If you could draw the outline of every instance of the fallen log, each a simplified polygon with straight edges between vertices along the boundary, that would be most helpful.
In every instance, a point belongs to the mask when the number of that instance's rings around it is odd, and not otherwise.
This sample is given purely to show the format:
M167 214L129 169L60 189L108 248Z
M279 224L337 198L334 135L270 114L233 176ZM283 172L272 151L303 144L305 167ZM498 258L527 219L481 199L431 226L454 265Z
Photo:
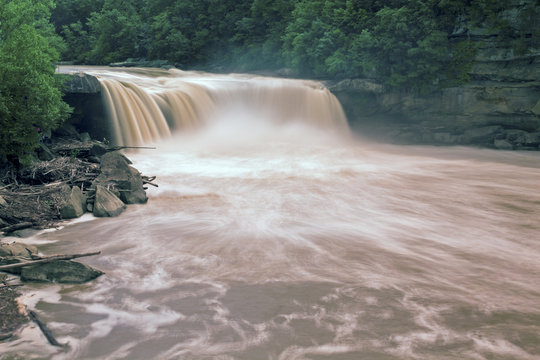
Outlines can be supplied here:
M20 223L4 227L0 229L0 231L4 231L2 232L7 233L13 232L17 230L20 230L28 228L33 226L33 223L29 222L22 222Z
M50 344L54 346L63 347L56 339L52 333L47 327L46 324L41 321L35 312L30 310L28 313L30 319L37 324L40 329Z
M38 260L34 260L17 263L4 265L0 265L0 271L10 270L23 267L46 263L59 260L69 260L77 258L91 256L101 254L101 250L97 252L87 253L82 254L60 255L55 255L42 258Z

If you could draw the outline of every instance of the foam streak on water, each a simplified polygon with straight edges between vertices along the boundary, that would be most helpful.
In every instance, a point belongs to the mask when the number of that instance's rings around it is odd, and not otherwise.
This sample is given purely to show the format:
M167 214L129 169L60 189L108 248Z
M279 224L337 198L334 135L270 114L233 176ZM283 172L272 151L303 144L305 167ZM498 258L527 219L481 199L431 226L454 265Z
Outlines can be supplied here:
M22 354L25 358L78 359L529 359L537 359L540 352L540 191L540 154L457 148L401 147L376 145L327 131L308 123L277 123L251 112L229 111L198 131L176 133L167 141L157 142L158 150L128 154L137 168L147 175L158 175L159 188L149 188L149 204L131 207L118 218L78 222L55 232L46 232L33 239L48 253L68 253L101 250L103 255L83 260L107 273L96 281L82 286L47 286L32 291L30 306L36 309L61 342L70 343L66 349L50 348L40 336L27 329L15 343L0 344L0 352Z

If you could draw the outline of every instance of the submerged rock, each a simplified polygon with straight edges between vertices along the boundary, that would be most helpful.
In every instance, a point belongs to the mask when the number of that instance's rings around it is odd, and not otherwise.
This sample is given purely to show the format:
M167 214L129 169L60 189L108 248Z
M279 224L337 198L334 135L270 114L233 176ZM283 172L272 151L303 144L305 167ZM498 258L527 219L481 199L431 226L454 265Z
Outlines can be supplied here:
M43 264L26 267L21 270L21 280L27 282L50 282L70 284L78 284L90 281L102 275L103 272L94 269L84 264L76 262L63 260L59 260Z
M93 214L98 217L113 217L117 216L125 210L126 206L116 195L101 185L97 185L96 190L96 194L93 209Z

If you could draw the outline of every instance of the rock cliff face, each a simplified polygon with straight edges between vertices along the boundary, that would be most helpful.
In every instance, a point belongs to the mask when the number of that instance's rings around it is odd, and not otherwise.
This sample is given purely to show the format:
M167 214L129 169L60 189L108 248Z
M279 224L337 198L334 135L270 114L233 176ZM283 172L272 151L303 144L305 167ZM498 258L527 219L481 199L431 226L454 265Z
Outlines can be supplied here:
M71 94L99 94L101 91L101 86L98 79L96 77L83 73L75 73L69 75L69 77L64 84L64 92Z
M68 74L69 77L64 84L64 90L65 94L64 99L74 110L72 115L70 121L77 128L80 133L88 132L92 138L101 140L106 139L111 139L110 130L110 126L108 123L105 109L101 94L101 86L99 80L94 76L82 73Z
M347 80L334 84L329 84L329 89L341 100L352 126L367 135L400 143L411 143L457 145L475 145L505 149L517 149L540 150L540 49L530 49L526 55L515 55L512 47L502 47L497 39L499 34L486 29L469 27L465 23L456 36L467 37L477 43L478 51L470 75L471 81L463 86L448 88L423 96L406 93L388 92L381 86L369 80ZM511 17L518 13L523 5L532 1L523 0L516 3L515 11L503 16Z

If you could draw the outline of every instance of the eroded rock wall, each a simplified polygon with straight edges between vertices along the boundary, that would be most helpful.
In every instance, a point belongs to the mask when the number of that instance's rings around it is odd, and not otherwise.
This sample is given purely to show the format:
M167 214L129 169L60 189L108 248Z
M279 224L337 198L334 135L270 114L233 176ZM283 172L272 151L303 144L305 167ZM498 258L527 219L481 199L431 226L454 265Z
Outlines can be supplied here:
M498 38L500 34L487 28L477 28L464 23L457 32L455 37L466 37L476 43L478 49L473 66L469 73L471 80L467 85L447 88L425 95L384 91L380 85L368 80L346 80L336 84L330 84L329 88L342 102L352 127L369 136L401 143L441 144L446 145L475 145L505 149L517 149L540 150L540 49L530 48L526 54L516 54L511 44L502 45ZM515 8L502 15L512 21L526 4L535 3L530 0L515 1Z

